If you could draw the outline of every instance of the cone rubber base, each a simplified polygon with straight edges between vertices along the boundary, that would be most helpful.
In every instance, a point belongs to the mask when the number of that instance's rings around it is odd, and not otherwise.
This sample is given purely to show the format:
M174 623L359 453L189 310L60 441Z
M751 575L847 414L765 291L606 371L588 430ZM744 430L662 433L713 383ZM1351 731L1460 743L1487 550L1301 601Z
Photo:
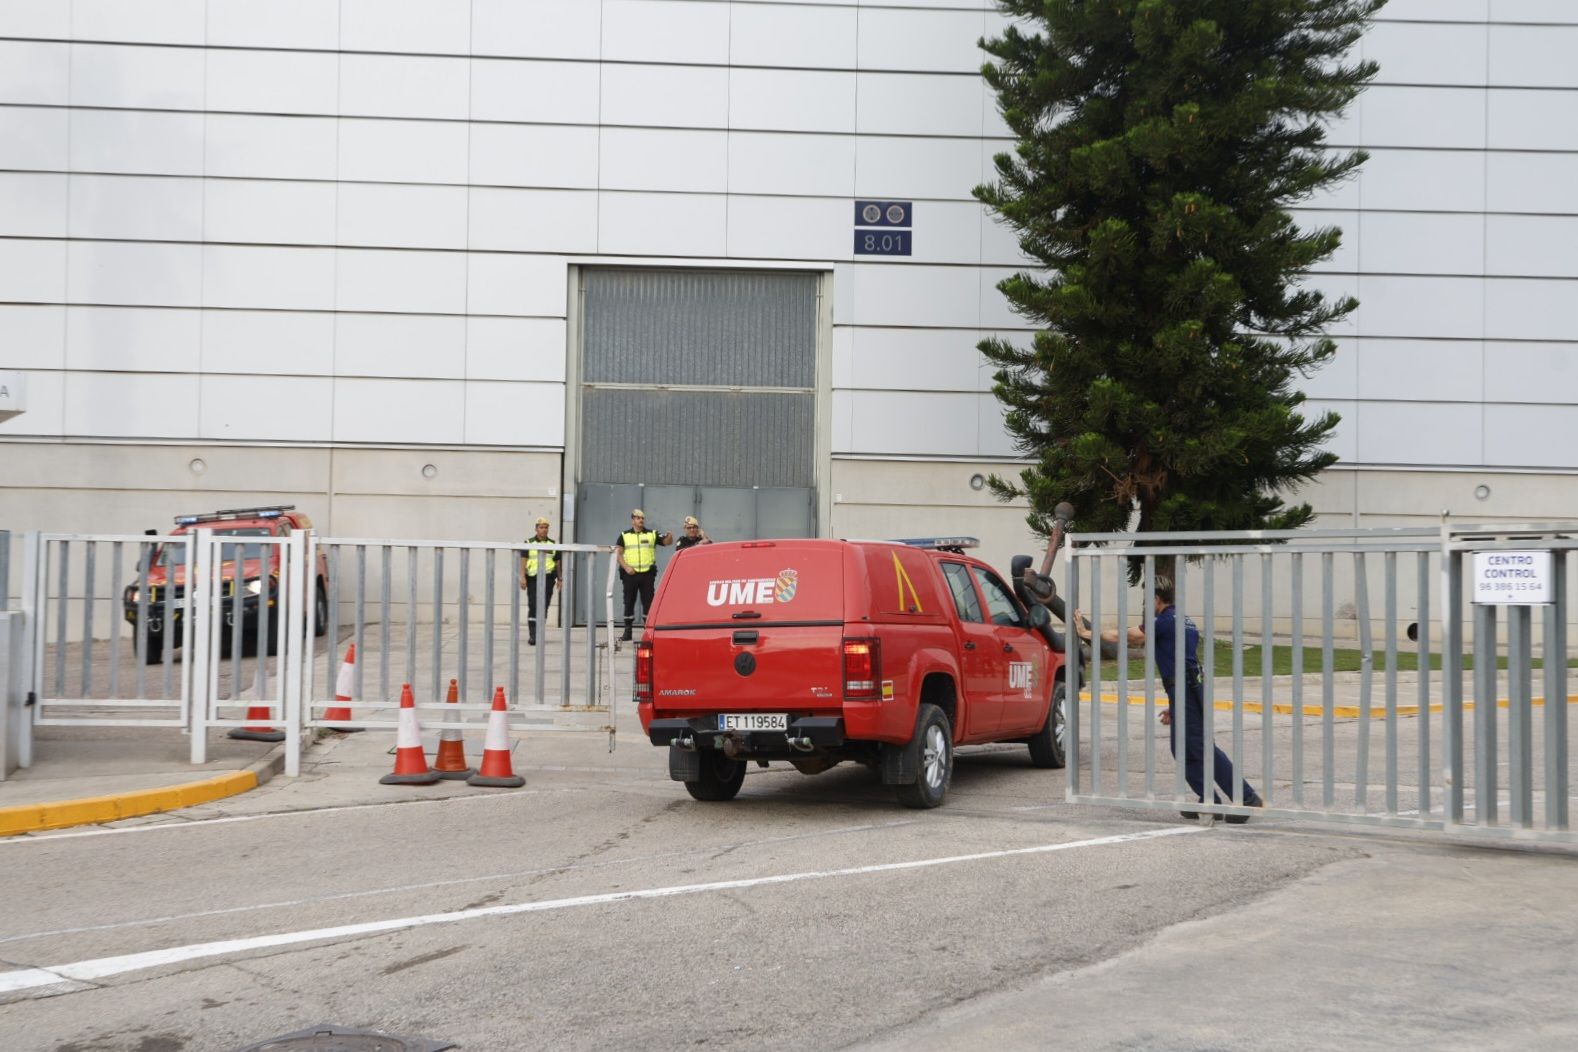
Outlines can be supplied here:
M441 770L437 772L440 778L446 780L452 780L469 779L477 773L474 768L468 767L460 770L452 771Z
M325 729L344 734L360 733L368 728L359 727L337 726L326 726Z
M287 738L283 731L258 731L246 729L236 729L228 732L227 737L232 739L274 743L283 741Z
M380 778L380 784L389 785L423 785L434 784L440 780L440 774L431 770L427 773L402 775L396 774L388 774Z
M467 784L472 786L485 787L517 788L525 785L525 779L521 776L515 775L503 777L495 776L484 776L479 774L467 778Z

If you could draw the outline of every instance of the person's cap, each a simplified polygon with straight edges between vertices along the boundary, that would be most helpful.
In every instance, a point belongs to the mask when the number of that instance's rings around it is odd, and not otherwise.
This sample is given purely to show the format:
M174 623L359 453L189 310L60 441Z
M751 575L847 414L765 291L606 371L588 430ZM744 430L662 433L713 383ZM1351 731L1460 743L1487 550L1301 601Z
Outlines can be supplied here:
M699 521L693 516L686 516L684 520L684 525L688 527L693 526L699 527Z
M636 508L631 511L631 518L640 517L644 518L645 514L643 510L639 508Z
M542 526L549 526L550 522L548 518L540 516L535 520L535 525Z

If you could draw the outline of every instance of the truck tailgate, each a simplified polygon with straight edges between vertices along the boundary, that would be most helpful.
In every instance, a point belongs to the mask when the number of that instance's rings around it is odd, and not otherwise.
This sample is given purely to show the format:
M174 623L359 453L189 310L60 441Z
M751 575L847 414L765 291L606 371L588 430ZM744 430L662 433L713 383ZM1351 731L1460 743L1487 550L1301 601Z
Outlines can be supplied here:
M659 629L652 638L654 715L683 716L698 713L765 711L797 713L839 712L842 702L842 622L823 622Z

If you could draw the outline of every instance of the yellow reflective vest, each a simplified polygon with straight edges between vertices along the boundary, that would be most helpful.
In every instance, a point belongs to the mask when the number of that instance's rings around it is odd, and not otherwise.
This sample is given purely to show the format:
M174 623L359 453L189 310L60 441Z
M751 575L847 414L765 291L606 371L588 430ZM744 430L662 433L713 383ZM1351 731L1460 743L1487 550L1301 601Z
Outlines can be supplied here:
M655 567L655 549L657 541L657 532L649 530L640 532L626 531L620 535L625 553L625 561L632 572L639 573L651 570Z
M551 551L543 552L536 550L529 550L526 555L525 562L525 571L528 576L536 576L539 571L539 555L545 556L545 573L551 575L556 572L556 553ZM527 543L543 543L553 544L558 543L550 537L540 542L534 537Z

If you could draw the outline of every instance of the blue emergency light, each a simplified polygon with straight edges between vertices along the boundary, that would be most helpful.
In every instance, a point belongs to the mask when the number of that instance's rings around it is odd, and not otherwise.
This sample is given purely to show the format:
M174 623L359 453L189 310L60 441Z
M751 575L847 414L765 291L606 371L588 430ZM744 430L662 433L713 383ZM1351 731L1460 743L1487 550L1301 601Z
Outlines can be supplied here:
M960 551L964 549L980 547L979 538L967 536L940 536L938 537L904 538L894 539L893 542L923 549L946 551Z
M177 526L186 526L227 519L244 518L271 519L280 517L286 512L295 510L295 506L267 506L254 508L224 509L211 513L177 516L174 520Z

